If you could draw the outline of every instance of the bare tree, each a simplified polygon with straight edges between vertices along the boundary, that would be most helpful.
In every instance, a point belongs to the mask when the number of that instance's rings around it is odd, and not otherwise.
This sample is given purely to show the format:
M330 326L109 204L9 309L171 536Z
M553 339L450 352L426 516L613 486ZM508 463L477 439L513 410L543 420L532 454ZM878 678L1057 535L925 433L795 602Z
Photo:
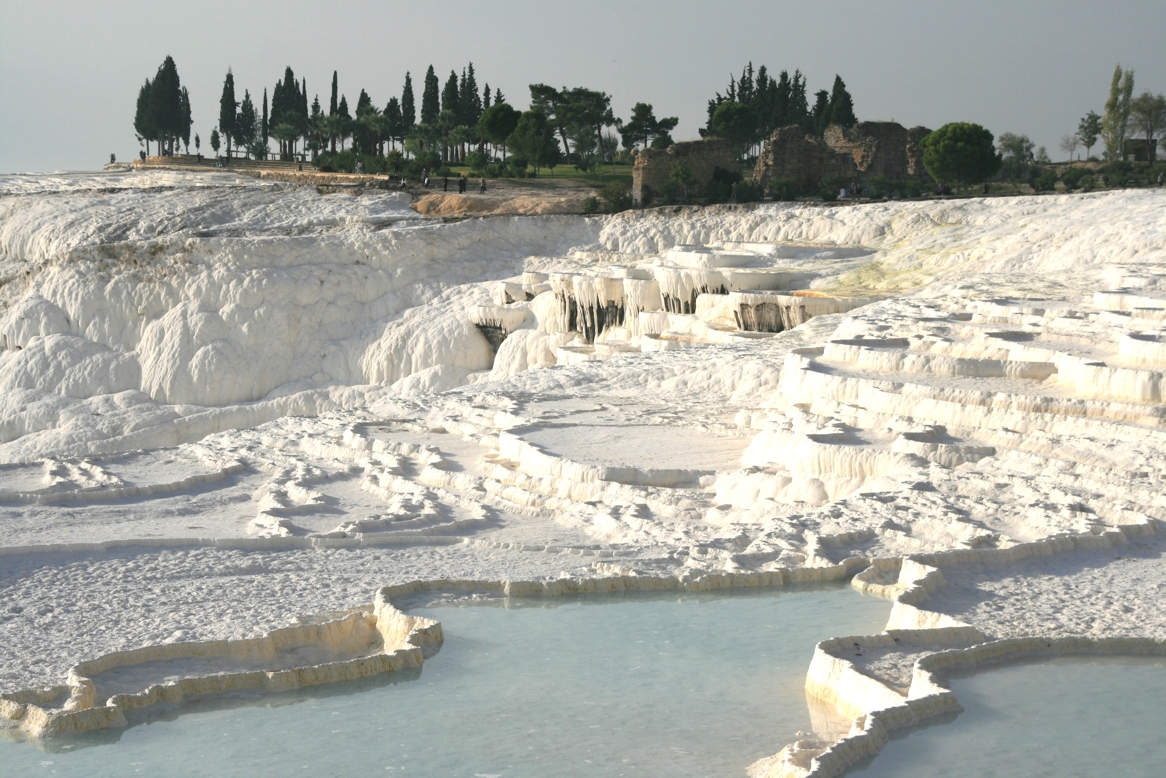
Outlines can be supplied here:
M1060 150L1066 153L1070 162L1072 162L1074 154L1080 143L1078 136L1075 134L1067 134L1061 137L1059 146Z

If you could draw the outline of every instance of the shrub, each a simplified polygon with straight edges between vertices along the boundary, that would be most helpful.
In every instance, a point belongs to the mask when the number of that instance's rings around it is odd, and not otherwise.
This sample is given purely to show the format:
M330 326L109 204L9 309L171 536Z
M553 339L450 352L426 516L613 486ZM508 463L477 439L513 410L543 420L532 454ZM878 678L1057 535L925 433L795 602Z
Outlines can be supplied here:
M514 154L509 157L508 162L509 167L513 170L518 177L524 177L520 174L525 171L529 163L528 158L521 154Z
M833 202L838 199L841 182L838 178L832 177L825 177L820 181L819 190L820 195L825 202Z
M1132 169L1131 163L1124 161L1116 161L1104 167L1104 172L1110 186L1120 186L1124 184L1130 176Z
M431 177L436 178L451 177L455 175L452 169L447 165L445 165L434 172L431 172Z
M483 171L487 168L489 161L486 155L475 151L472 151L466 154L465 162L475 173L479 173Z
M400 175L404 169L404 158L402 153L395 149L388 152L385 157L386 171L391 175Z
M1051 170L1047 170L1035 176L1031 179L1031 185L1036 192L1042 192L1053 191L1058 177L1055 171Z
M317 160L317 167L322 172L332 172L351 173L355 172L356 155L349 151L333 153L325 153L320 155Z
M726 170L719 167L715 167L712 176L712 180L725 183L731 186L742 180L743 176L739 170Z
M1063 170L1061 176L1061 181L1065 184L1066 188L1071 190L1079 188L1081 180L1086 177L1087 171L1082 168L1071 167Z
M662 205L676 205L682 198L683 192L683 188L677 181L669 180L661 184L659 188L660 201Z
M613 181L606 185L600 192L600 196L606 203L610 212L614 213L626 210L631 207L632 202L630 191L626 185L616 181Z
M797 199L800 193L800 188L797 181L791 178L773 180L769 183L768 188L770 194L774 200L785 201L792 201Z
M762 198L763 192L760 184L756 182L743 180L736 184L735 197L737 203L748 203L760 201Z
M597 197L593 196L586 197L583 202L583 213L588 215L599 213L599 201Z
M704 191L705 202L709 204L726 203L732 198L732 184L714 178L705 186Z

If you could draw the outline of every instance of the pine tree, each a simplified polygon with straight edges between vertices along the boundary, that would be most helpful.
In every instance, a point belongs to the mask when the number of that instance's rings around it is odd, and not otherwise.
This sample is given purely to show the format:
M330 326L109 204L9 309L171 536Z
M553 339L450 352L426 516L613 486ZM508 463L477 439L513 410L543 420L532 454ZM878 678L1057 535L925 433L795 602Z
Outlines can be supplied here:
M850 127L858 123L853 108L853 100L840 76L836 75L830 99L830 124L835 124L845 127Z
M494 105L505 102L505 98L504 95L498 87L495 90Z
M439 82L432 65L430 65L425 76L420 114L420 123L432 124L440 112L440 91Z
M487 82L484 87L481 100L482 100L482 111L483 113L491 107L491 91Z
M232 71L228 68L220 100L219 131L225 141L227 158L231 155L232 142L235 132L237 111L237 103L235 99L234 80Z
M402 129L402 136L407 135L416 124L416 115L414 94L411 79L410 73L407 71L401 99Z

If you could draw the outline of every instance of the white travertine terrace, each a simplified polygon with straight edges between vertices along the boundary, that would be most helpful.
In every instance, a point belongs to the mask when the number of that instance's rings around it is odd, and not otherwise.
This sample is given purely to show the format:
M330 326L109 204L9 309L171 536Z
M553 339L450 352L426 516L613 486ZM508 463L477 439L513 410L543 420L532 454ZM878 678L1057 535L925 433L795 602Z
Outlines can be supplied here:
M13 690L58 687L75 665L118 654L146 661L279 634L294 614L354 610L377 584L505 591L505 580L525 592L761 585L854 577L854 586L897 602L884 635L824 640L809 668L808 690L856 723L795 744L752 769L756 775L835 775L860 756L876 753L888 732L959 704L941 684L944 667L1042 651L1156 652L1166 636L1166 617L1138 587L1166 585L1157 557L1166 510L1166 198L1161 191L823 207L784 205L661 210L606 217L499 217L444 223L418 218L399 194L332 195L249 180L157 172L139 175L0 178L0 689L11 703L52 710L53 695ZM1142 554L1137 577L1096 578L1131 547ZM363 612L331 630L371 632L376 615ZM1089 553L1092 578L1065 561ZM1030 604L1056 602L1057 619ZM1072 584L1071 603L1051 594Z

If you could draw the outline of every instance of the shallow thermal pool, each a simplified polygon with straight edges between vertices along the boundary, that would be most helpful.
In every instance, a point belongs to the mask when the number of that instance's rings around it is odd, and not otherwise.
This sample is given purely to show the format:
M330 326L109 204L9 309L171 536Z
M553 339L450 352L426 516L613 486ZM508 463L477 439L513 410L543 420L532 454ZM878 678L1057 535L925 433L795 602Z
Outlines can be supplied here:
M1104 776L1161 777L1166 760L1166 662L1160 658L1069 658L991 668L969 677L951 679L949 684L966 711L891 741L869 765L846 773L853 778L1010 778L1017 776L1065 778Z
M481 601L410 610L443 621L446 643L419 671L267 698L196 703L119 732L98 733L70 740L41 741L48 754L30 744L0 742L3 775L115 776L132 775L284 776L333 774L434 776L439 778L617 776L742 776L749 763L776 752L812 726L803 684L815 642L832 635L877 633L885 624L891 603L857 594L847 586L708 594L621 595Z

